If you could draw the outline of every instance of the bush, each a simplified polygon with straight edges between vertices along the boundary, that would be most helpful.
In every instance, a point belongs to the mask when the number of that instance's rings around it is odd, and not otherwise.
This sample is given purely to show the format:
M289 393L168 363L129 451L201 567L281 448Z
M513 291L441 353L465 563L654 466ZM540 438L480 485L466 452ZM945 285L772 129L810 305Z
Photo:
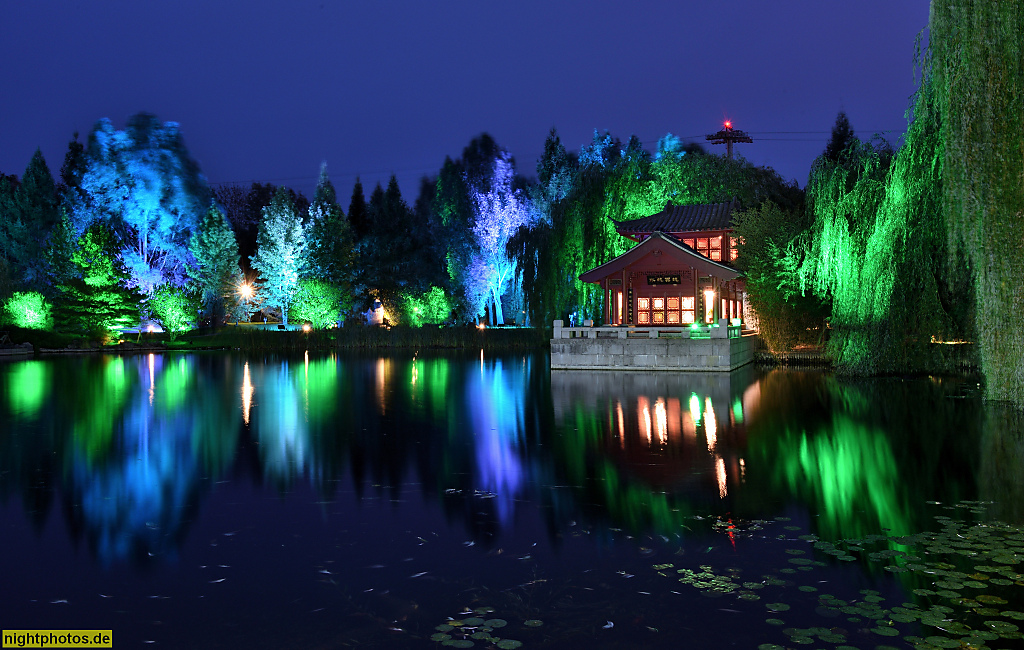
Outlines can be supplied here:
M5 311L9 320L15 325L27 329L52 330L53 324L52 306L43 295L37 292L16 292L5 302Z
M406 293L402 297L402 307L408 323L414 326L421 326L425 324L439 324L448 321L453 307L453 302L440 287L432 286L430 290L418 296Z
M293 297L289 314L295 321L309 321L315 329L324 329L335 325L339 317L342 299L342 291L336 286L318 279L305 279L299 281L297 289Z
M198 297L187 289L166 284L157 288L149 302L150 307L163 327L169 334L172 342L180 331L187 330L191 328L195 322L199 306Z

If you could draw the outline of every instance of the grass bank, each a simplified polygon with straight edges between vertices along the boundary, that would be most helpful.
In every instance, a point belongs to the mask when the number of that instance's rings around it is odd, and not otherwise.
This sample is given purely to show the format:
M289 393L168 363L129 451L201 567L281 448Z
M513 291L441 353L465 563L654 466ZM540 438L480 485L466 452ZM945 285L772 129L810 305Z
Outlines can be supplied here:
M483 350L491 352L511 352L544 349L548 344L550 332L533 328L419 327L381 327L359 326L302 332L229 325L215 330L196 330L180 334L174 342L164 333L125 334L120 345L115 341L103 341L96 337L14 328L5 329L12 343L30 342L37 353L41 349L94 349L112 352L156 348L173 350L224 349L248 351L298 351L310 349L394 349Z

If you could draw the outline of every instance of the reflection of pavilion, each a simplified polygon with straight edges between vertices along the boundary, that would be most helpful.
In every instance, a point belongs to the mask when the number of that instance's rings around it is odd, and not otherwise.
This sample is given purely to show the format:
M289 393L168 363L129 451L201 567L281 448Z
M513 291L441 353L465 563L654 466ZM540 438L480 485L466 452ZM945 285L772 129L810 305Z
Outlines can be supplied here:
M749 367L728 373L654 373L614 372L586 373L553 370L550 374L556 424L565 425L581 414L594 417L603 436L600 447L633 476L653 486L663 488L689 488L708 493L710 487L705 479L712 475L719 499L726 497L731 488L742 482L745 470L746 420L758 407L756 371Z

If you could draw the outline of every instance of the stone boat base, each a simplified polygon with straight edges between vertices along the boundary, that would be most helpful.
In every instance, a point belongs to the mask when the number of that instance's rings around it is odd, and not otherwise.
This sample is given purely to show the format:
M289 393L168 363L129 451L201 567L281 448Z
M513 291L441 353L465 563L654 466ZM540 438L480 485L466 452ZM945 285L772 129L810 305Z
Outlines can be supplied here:
M611 370L728 372L753 362L758 343L757 334L730 325L724 319L716 326L681 327L599 326L563 327L563 321L555 320L550 345L551 369L570 370Z

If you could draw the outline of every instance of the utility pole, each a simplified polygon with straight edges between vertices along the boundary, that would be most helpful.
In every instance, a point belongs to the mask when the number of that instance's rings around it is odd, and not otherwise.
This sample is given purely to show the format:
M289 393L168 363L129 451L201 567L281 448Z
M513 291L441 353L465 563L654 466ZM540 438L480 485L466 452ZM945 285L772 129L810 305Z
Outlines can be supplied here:
M725 120L723 127L725 128L714 134L706 135L706 139L712 144L727 144L727 155L728 159L732 159L733 155L733 143L752 143L753 141L749 135L742 131L733 129L732 124L730 120Z

